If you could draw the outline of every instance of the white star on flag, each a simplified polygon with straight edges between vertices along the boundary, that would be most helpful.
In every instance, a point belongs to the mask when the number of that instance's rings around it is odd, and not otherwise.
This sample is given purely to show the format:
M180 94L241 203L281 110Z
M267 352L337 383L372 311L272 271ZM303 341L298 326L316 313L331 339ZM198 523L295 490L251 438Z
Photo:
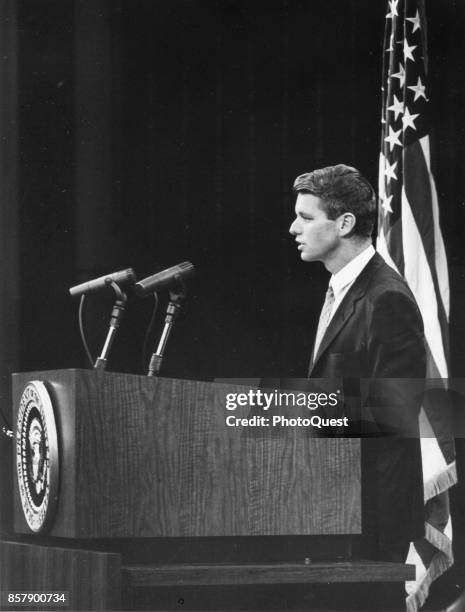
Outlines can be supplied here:
M384 211L385 216L389 213L393 213L392 206L391 208L391 203L393 196L394 195L389 195L391 196L384 196L382 199L382 207Z
M389 105L388 110L392 110L395 114L395 120L397 120L399 114L404 112L404 104L401 100L400 102L394 93L393 97L394 98L394 102L390 107Z
M402 88L405 83L405 70L401 63L399 63L399 72L391 75L394 78L398 78L400 82L400 85Z
M383 139L389 143L391 153L395 145L403 146L400 140L399 139L399 134L400 134L402 130L394 131L390 125L389 128L389 135Z
M409 127L415 130L416 130L416 125L415 127L414 120L420 115L418 114L410 114L408 107L405 107L404 116L402 117L403 129L404 131Z
M420 29L420 19L419 12L418 9L414 18L406 18L406 21L408 21L412 22L413 26L413 28L412 33L413 33L418 29Z
M390 165L387 159L385 160L385 164L384 175L386 176L388 185L391 179L398 180L396 175L395 172L396 167L398 162L397 161Z
M389 0L390 11L391 12L386 15L387 18L393 18L394 16L398 16L397 8L398 2L398 0Z
M407 41L405 38L404 43L404 48L403 50L405 62L408 59L415 61L413 55L412 56L412 51L417 48L417 45L411 46L409 46Z
M421 79L422 78L418 77L417 85L413 86L408 86L408 90L409 89L415 92L415 95L414 100L415 102L418 98L423 97L426 101L427 99L425 93L425 91L426 87L422 84Z

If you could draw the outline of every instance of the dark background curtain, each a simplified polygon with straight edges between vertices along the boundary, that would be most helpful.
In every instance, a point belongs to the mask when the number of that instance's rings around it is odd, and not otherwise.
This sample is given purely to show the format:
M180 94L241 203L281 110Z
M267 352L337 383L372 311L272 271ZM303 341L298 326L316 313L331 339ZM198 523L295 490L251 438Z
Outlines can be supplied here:
M77 306L66 292L72 284L132 265L140 278L187 259L198 267L185 312L170 341L163 374L181 378L304 376L328 276L321 264L303 265L288 232L294 204L290 189L296 174L340 162L357 166L376 186L380 132L380 82L385 9L384 1L193 0L2 0L3 64L0 160L2 203L2 350L1 363L3 412L9 415L9 372L88 366L77 332ZM465 376L465 248L465 185L464 2L427 2L434 168L440 199L442 224L451 274L451 375ZM109 363L109 370L142 373L142 342L152 305L150 299L132 300ZM102 294L88 298L86 324L94 356L103 344L113 298Z
M76 1L26 0L17 3L19 66L19 184L21 301L19 368L24 369L87 366L77 333L77 305L67 296L67 288L79 281L132 265L141 277L188 258L199 269L184 315L170 343L164 369L165 375L209 379L219 376L303 376L327 276L321 264L303 266L288 231L294 203L289 189L296 174L341 161L358 167L377 185L380 106L380 76L385 9L383 2L359 1L346 2L246 1ZM429 3L430 70L437 181L441 198L443 229L451 267L452 293L452 373L460 374L464 360L462 283L464 258L463 104L464 100L463 3ZM108 367L119 371L141 372L141 346L152 303L132 302ZM102 347L110 306L101 295L88 299L87 324L94 355Z

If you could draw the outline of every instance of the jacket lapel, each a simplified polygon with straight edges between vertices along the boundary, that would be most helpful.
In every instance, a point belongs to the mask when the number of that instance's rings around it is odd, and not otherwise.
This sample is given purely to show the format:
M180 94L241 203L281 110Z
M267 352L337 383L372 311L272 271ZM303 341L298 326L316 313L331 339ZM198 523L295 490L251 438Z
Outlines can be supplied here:
M382 265L385 260L376 252L356 279L334 314L322 339L314 360L313 355L313 348L308 375L310 376L316 364L324 353L346 324L353 314L355 310L356 304L366 293L370 280L377 269Z

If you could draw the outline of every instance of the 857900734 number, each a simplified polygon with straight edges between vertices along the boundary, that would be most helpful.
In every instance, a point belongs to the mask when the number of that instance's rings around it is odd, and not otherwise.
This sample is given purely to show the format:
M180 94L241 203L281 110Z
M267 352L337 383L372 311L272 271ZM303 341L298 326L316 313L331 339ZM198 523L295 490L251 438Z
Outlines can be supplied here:
M25 591L21 592L17 591L0 591L0 603L4 606L36 606L42 604L55 607L69 607L69 593L62 591L57 592L47 591Z

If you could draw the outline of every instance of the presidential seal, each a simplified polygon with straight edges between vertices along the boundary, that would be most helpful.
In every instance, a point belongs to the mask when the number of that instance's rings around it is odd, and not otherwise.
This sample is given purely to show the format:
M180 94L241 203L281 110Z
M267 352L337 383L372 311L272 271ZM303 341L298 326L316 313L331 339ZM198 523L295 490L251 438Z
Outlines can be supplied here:
M52 401L44 383L39 381L31 381L26 386L21 396L17 420L16 439L16 462L19 492L24 516L30 529L35 532L45 532L53 522L58 497L59 479L59 457L57 432Z

